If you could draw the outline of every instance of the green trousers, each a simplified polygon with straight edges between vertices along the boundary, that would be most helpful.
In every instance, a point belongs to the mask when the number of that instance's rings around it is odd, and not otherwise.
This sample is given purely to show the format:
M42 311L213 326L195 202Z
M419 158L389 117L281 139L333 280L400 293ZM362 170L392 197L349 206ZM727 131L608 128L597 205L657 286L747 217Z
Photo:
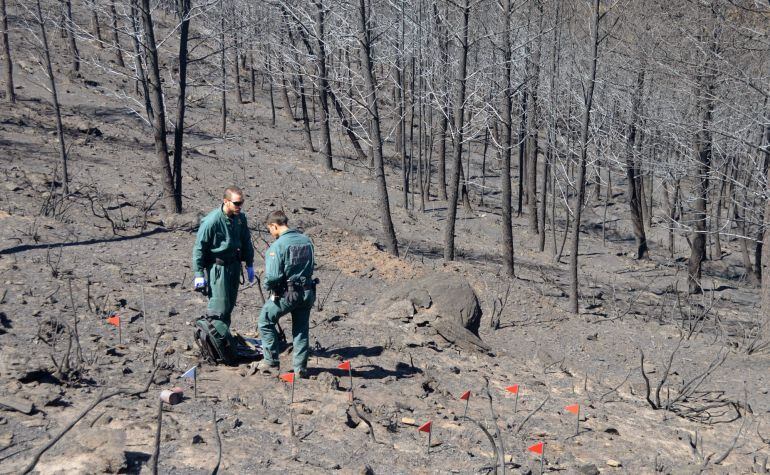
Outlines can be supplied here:
M236 303L237 295L240 283L241 267L239 262L234 262L224 265L213 264L208 270L208 283L210 295L208 306L208 311L209 315L219 315L221 320L230 325L232 311Z
M265 361L271 364L277 365L279 356L279 342L277 338L276 324L280 317L290 313L292 318L293 356L293 367L295 372L304 371L307 367L309 340L309 318L315 299L315 290L305 290L298 301L290 306L282 297L276 300L268 299L262 309L258 321L258 325Z

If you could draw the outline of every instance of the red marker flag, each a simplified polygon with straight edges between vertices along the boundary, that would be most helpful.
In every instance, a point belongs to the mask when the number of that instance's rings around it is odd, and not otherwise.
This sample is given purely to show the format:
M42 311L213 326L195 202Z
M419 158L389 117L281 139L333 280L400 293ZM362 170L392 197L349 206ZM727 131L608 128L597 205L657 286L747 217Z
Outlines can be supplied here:
M343 370L348 370L348 372L351 368L351 364L349 360L346 360L339 364L337 368Z
M112 316L111 316L106 319L107 323L117 327L121 326L120 325L120 316L118 315L114 315Z
M507 391L514 394L518 394L519 390L519 385L517 384L514 385L506 387L506 391Z
M566 406L564 409L568 412L575 414L578 414L579 412L580 407L579 404L574 404L572 405Z
M429 421L425 423L418 428L418 431L424 432L431 433L432 423L432 421Z
M459 399L468 401L469 400L471 395L471 391L469 390L468 390L461 395Z
M544 444L543 442L539 442L527 448L528 451L538 454L542 455L543 453L543 448Z
M293 373L287 373L279 376L280 379L288 383L292 383L294 382L295 374Z

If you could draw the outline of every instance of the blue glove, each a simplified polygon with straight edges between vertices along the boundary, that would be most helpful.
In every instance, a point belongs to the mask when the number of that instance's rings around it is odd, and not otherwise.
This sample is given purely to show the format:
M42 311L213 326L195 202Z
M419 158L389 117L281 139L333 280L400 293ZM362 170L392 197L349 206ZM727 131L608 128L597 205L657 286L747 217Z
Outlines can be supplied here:
M194 289L200 289L205 287L206 285L206 281L204 277L195 277L193 284L194 284Z
M248 281L249 283L253 283L255 278L254 270L253 267L250 266L246 268Z

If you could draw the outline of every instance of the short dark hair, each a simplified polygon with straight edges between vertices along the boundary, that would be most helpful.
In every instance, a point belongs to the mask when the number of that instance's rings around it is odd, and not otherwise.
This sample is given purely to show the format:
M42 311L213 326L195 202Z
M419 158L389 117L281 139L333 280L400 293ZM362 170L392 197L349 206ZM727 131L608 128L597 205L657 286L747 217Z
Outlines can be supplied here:
M285 213L281 210L276 210L269 213L265 221L266 225L275 224L281 226L286 226L288 223L288 218Z
M225 199L230 200L233 194L236 194L242 196L243 194L242 190L238 187L234 186L229 186L231 187L226 188L223 195L223 199Z

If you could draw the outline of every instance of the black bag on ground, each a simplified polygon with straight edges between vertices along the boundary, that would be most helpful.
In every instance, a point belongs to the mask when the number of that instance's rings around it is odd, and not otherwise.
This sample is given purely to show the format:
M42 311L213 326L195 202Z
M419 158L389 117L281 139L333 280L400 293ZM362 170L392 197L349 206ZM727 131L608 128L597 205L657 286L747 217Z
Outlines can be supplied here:
M238 334L231 331L226 323L212 316L203 316L195 321L194 338L203 358L208 362L212 364L235 365L243 361L251 361L261 358L261 351L255 346L250 344Z
M230 333L228 325L226 323L211 316L204 316L199 318L195 321L194 338L201 352L202 357L210 363L215 364L233 365L237 363L236 344Z

